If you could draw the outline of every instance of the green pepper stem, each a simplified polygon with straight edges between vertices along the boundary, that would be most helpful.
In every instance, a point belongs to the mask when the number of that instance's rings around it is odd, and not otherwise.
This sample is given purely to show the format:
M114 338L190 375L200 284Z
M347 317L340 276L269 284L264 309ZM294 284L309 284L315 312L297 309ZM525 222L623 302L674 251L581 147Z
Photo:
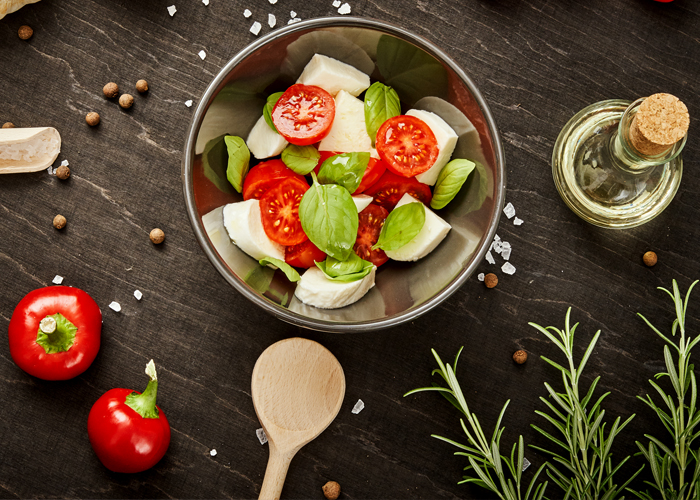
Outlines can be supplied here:
M131 408L144 418L159 418L159 414L156 403L158 384L157 376L154 361L150 360L146 367L145 371L150 379L146 388L143 393L139 394L137 392L133 392L126 397L125 404Z

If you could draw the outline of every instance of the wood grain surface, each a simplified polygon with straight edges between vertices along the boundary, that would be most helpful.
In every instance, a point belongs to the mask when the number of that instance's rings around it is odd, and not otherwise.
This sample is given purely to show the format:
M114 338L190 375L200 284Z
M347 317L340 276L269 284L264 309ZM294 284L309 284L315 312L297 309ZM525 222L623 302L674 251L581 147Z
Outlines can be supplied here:
M260 427L251 401L250 378L255 361L269 344L296 335L319 341L340 360L347 380L346 399L335 422L318 438L302 449L291 464L283 498L322 498L321 487L328 479L340 482L343 498L484 498L483 490L457 484L466 460L452 455L454 448L430 437L431 432L464 441L456 411L436 393L402 397L407 390L431 383L432 346L446 359L465 345L459 376L471 407L490 431L504 401L510 398L504 444L524 436L526 443L545 445L528 424L544 422L533 411L542 408L543 382L559 383L559 376L538 357L560 358L556 348L526 324L561 325L568 305L579 322L577 353L581 353L598 328L603 333L584 376L586 383L601 374L600 391L612 391L606 402L609 418L638 414L616 442L615 457L637 452L633 441L663 431L658 419L635 398L650 391L647 380L663 368L662 343L635 315L640 311L666 331L673 316L670 301L654 288L678 279L683 289L700 276L698 219L700 199L699 155L700 5L696 0L660 4L645 0L351 0L352 14L386 20L423 35L445 49L474 79L491 107L505 144L508 197L525 223L517 228L504 217L498 234L513 245L514 276L500 275L499 287L489 291L474 276L444 304L410 324L371 334L335 335L310 332L282 323L250 304L220 277L197 245L184 209L180 172L184 136L193 111L183 102L197 99L221 66L256 37L247 31L254 19L265 25L269 11L284 25L292 9L303 19L337 13L329 1L212 0L207 8L199 0L42 0L0 20L0 123L57 127L64 141L59 161L69 159L72 176L66 183L45 173L0 175L0 331L5 332L15 304L30 290L50 283L56 273L94 297L104 312L102 349L86 373L69 382L51 383L29 377L12 362L6 342L0 342L0 498L53 497L80 498L256 498L269 454L254 433ZM687 104L691 115L690 138L685 149L686 172L676 199L661 216L640 228L624 231L601 230L582 222L561 202L551 178L550 155L559 130L577 110L605 98L633 99L657 92L675 93ZM159 367L159 403L172 425L171 449L154 469L133 476L110 473L97 460L87 439L86 422L91 405L110 387L145 388L144 366L153 357ZM102 86L111 80L136 98L127 112L102 96ZM689 329L699 335L700 292L689 307ZM154 226L165 230L166 243L154 247L147 235ZM528 363L517 367L510 357L518 347L530 352ZM660 262L652 269L642 266L642 253L655 250ZM98 111L103 121L94 129L84 124L88 111ZM35 35L27 42L17 38L18 27L32 25ZM151 90L143 97L133 87L138 79L147 78ZM69 220L61 233L50 222L59 212ZM545 459L530 449L526 456L534 465L527 475ZM360 397L367 407L356 416L350 410ZM636 456L624 470L630 472L643 463ZM122 303L121 314L107 308L111 300ZM179 11L171 18L165 8L174 2ZM132 296L137 288L145 294L140 302ZM480 272L497 270L484 261ZM245 7L254 12L251 20L243 17Z

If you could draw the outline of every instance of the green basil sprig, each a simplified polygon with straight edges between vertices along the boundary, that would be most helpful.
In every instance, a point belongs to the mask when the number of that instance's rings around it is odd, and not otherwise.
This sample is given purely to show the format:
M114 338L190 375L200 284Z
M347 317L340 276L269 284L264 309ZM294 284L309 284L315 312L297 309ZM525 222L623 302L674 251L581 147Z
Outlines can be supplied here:
M353 252L346 261L339 261L331 257L327 257L323 262L316 262L317 267L323 272L327 279L334 281L347 282L352 282L362 279L369 274L374 266L371 262L362 259Z
M271 114L274 107L278 100L282 96L283 92L278 92L270 95L267 99L266 103L263 108L263 115L265 120L272 130L278 132L272 120Z
M259 260L259 264L262 266L267 266L268 263L283 271L284 273L291 282L296 282L300 280L300 276L298 272L291 266L285 262L281 260L275 258L269 257L265 257Z
M476 166L475 162L464 159L456 159L449 162L441 171L437 179L432 199L430 205L434 209L440 209L446 206L457 194L468 177Z
M386 219L377 242L371 249L381 249L387 251L394 251L404 246L416 237L422 229L425 223L425 208L422 202L411 202L394 209Z
M302 227L305 233L314 244L322 251L338 260L343 261L347 260L352 252L356 237L359 223L357 209L349 192L344 188L335 184L321 185L312 171L313 183L310 189L305 192L299 207L299 215Z
M390 118L400 115L401 111L400 101L397 92L391 87L385 85L380 82L375 82L365 91L364 109L366 128L368 134L372 140L372 145L375 145L376 135L378 130L383 123Z
M370 153L366 152L355 152L351 153L345 153L333 156L324 161L319 171L318 178L319 183L324 184L336 184L345 187L350 194L356 191L367 168L370 157Z
M226 174L228 180L239 194L242 190L243 181L248 172L250 160L250 152L244 140L237 136L226 136L224 139L229 156Z
M320 157L320 154L314 146L299 146L290 144L282 151L281 158L286 166L296 173L302 175L306 175L312 171L316 166Z

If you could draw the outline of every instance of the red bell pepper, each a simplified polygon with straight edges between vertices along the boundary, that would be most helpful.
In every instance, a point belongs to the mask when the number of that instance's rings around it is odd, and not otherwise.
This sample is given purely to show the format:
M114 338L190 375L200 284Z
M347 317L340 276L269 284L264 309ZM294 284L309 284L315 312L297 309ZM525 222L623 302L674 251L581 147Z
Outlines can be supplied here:
M109 390L96 401L89 414L87 427L90 442L96 454L105 467L114 472L131 473L144 471L154 466L165 454L169 446L171 433L168 421L164 413L156 404L156 399L158 384L154 363L152 359L146 366L146 373L151 378L143 394L131 390L118 388Z
M33 376L47 380L65 380L70 379L84 372L91 364L99 351L102 322L102 315L98 305L89 294L79 289L66 286L52 286L35 290L26 295L16 307L11 318L8 331L10 354L17 365L23 370Z

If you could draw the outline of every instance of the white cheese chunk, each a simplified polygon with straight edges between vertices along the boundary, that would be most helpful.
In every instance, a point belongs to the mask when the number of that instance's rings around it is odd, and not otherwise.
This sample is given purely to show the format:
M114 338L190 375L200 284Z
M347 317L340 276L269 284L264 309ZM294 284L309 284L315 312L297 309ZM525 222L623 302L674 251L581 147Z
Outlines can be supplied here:
M265 120L264 116L261 116L249 134L246 143L253 156L258 159L263 159L278 155L284 150L288 143L282 136L271 128Z
M415 261L424 257L436 248L445 237L450 230L451 226L427 207L425 207L425 222L423 227L417 236L407 244L396 250L392 251L386 251L386 255L391 259L399 261ZM395 209L408 203L422 203L406 193L397 204Z
M363 194L352 196L354 202L357 208L358 213L365 209L373 201L373 197Z
M370 83L369 76L350 65L324 55L319 54L315 54L304 69L297 82L306 85L314 85L322 88L335 97L342 89L353 96L357 96L369 87Z
M231 240L243 251L256 260L268 257L284 260L285 256L285 247L271 240L266 234L263 228L259 201L255 199L225 205L223 211L223 223Z
M335 99L335 117L328 135L319 144L319 151L360 152L370 152L372 148L371 140L366 130L364 111L364 103L344 90L340 90Z
M294 296L306 304L324 309L337 309L355 303L365 295L375 284L376 265L371 272L362 279L352 282L345 282L329 280L320 269L315 266L305 271L297 285Z
M435 184L441 170L449 161L457 143L458 137L454 130L441 118L436 114L426 111L411 109L405 114L418 118L426 123L434 134L436 138L439 150L439 154L434 164L429 170L416 176L417 181L430 185Z

